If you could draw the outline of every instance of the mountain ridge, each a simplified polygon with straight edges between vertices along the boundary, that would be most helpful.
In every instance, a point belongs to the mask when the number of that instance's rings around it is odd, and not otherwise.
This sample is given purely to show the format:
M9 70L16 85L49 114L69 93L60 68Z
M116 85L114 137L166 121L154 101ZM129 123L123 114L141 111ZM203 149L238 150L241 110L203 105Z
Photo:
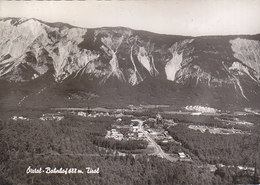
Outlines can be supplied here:
M160 87L159 83L165 84L165 90L175 86L179 88L191 85L190 91L197 91L200 85L200 93L207 91L207 96L211 96L213 90L220 89L231 92L235 95L235 102L252 103L259 107L259 103L252 102L259 97L260 67L260 34L255 35L207 36L192 37L188 36L164 35L122 27L84 28L75 27L65 23L48 23L34 19L5 18L0 20L0 80L17 85L27 83L29 84L38 79L44 79L47 75L48 82L41 83L54 86L69 86L76 83L84 87L86 91L101 89L105 91L110 91L109 89L119 89L123 86L128 89L137 89L142 86L141 90L157 101L164 98L159 93L152 95L151 86ZM221 93L222 103L225 103L225 93ZM169 97L177 97L176 93L169 92ZM115 97L125 96L119 95L115 90ZM144 83L150 83L149 87ZM139 93L135 90L131 93ZM97 91L96 94L103 94Z

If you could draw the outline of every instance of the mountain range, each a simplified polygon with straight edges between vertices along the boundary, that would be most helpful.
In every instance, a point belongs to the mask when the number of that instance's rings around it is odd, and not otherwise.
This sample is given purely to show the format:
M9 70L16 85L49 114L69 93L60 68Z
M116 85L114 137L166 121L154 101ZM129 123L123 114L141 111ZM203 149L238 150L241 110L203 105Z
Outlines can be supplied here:
M1 18L0 23L0 107L49 107L107 105L122 106L132 104L166 104L175 106L179 108L188 105L205 105L222 109L238 109L247 107L260 108L260 35L203 36L195 37L157 34L146 31L132 29L123 27L81 28L62 23L49 23L35 19L15 18Z

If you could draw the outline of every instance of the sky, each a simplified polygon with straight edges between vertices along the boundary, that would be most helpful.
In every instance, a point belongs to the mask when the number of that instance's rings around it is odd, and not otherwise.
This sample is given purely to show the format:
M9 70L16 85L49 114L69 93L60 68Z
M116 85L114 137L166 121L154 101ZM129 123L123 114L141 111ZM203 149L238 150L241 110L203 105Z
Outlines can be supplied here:
M64 22L76 26L88 28L103 27L109 27L122 26L140 30L145 30L157 33L176 35L188 35L192 36L211 35L226 35L249 34L256 34L260 33L260 0L152 0L104 1L96 1L90 0L88 1L0 1L0 17L18 17L35 18L49 22Z

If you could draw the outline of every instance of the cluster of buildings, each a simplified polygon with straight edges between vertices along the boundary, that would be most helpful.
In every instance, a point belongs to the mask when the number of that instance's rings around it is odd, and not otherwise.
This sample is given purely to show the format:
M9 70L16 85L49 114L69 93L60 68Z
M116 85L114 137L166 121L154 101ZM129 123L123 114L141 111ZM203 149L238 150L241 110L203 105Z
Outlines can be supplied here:
M85 112L84 112L81 111L77 113L78 116L87 117L87 113Z
M107 132L106 138L112 138L116 140L123 140L124 138L123 134L122 134L118 131L115 129L110 129L112 130L108 131Z
M104 113L102 112L96 113L92 112L94 113L89 113L89 114L85 112L81 111L76 113L78 114L76 115L84 117L90 117L94 118L104 116L110 116L108 112Z
M245 112L252 113L253 114L260 115L260 110L255 109L254 111L252 108L245 108L245 110L244 108Z
M23 116L12 116L11 119L15 121L19 120L23 120L28 121L29 119Z
M128 138L126 139L137 140L142 140L144 136L142 132L138 132L134 133L128 133Z
M107 112L106 113L100 112L98 112L100 113L92 113L88 114L88 117L94 117L92 118L101 117L107 116L107 117L111 115Z
M119 128L119 129L118 129L114 128L108 131L107 132L106 138L112 138L116 140L142 140L144 138L144 134L139 130L139 127L132 124L129 126L130 125L126 126L117 126L117 128ZM121 132L120 134L120 127L122 130L122 128L124 129L128 129L127 133L125 133L125 137Z
M121 141L124 140L143 140L146 138L146 134L148 134L153 140L157 141L161 141L162 143L175 142L180 145L180 143L176 141L169 135L168 131L164 130L161 125L157 124L156 128L152 128L147 124L144 125L144 128L140 127L140 125L137 125L133 119L131 123L131 124L124 125L120 124L122 120L122 118L117 118L116 122L118 123L113 126L113 129L107 131L105 138L110 138ZM183 152L178 152L178 157L180 161L191 161L191 157ZM161 116L160 114L156 115L156 118L150 118L147 120L153 121L158 123L158 121L160 122L163 120ZM171 120L168 121L172 124L174 124L175 123Z
M231 129L225 128L210 127L202 125L189 125L189 127L188 128L193 130L197 130L201 132L201 133L205 133L207 131L212 134L223 134L227 135L232 134L242 134L246 133L241 130L232 128Z
M139 126L137 125L131 124L130 127L130 132L128 134L128 138L131 139L135 140L139 140L143 139L144 135L142 131L141 133Z
M161 133L157 135L157 139L160 140L162 140L163 143L169 143L167 142L173 141L172 135L171 137L168 133L168 131L165 131L161 132Z
M53 114L52 113L48 113L46 114L42 114L42 115L39 119L42 121L49 121L53 120L56 121L60 121L64 119L64 116L57 113ZM18 121L16 120L20 120L29 121L30 119L24 116L17 116L15 115L11 117L11 120Z
M218 110L214 108L204 106L196 105L195 106L189 105L191 106L186 106L185 109L189 111L193 111L205 113L216 113Z
M79 116L86 117L90 117L94 118L99 117L113 117L120 118L126 115L123 114L121 113L110 114L109 112L96 112L88 113L81 111L78 112L76 113L77 112L72 112L75 114Z
M161 141L164 143L166 143L174 141L172 137L172 136L169 135L168 131L163 130L165 129L159 128L147 128L146 131L153 139Z
M52 121L52 120L56 121L60 121L64 119L64 116L59 114L55 114L50 113L46 114L43 114L39 119L43 121Z
M143 140L145 137L144 133L141 130L139 126L133 123L129 124L131 125L113 125L117 128L114 128L107 132L106 138L112 138L118 140L124 140L122 139L129 140ZM165 143L167 143L175 140L168 134L168 131L163 130L165 129L160 128L154 129L156 128L151 128L147 125L145 125L145 132L150 135L153 139L159 140ZM124 135L120 133L120 129L124 129L126 130L122 133L126 133ZM119 118L118 117L117 122L121 122L121 118Z

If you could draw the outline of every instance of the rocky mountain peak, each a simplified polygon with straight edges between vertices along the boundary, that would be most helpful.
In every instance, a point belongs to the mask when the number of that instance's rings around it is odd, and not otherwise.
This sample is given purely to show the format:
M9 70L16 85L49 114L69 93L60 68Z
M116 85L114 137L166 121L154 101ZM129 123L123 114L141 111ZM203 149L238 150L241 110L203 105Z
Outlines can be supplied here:
M74 27L70 25L61 23L48 23L34 19L5 18L0 20L0 79L11 82L22 83L32 82L40 78L44 78L47 74L52 76L52 81L59 84L70 81L79 80L77 83L84 81L94 82L98 85L104 85L111 81L119 82L126 85L133 86L141 86L148 82L156 84L159 81L168 81L174 88L180 85L196 87L221 88L230 88L242 98L249 100L252 92L259 91L260 69L260 42L258 36L223 36L191 37L163 35L121 27L111 28L101 28L91 29ZM251 88L255 89L253 91L249 90Z

